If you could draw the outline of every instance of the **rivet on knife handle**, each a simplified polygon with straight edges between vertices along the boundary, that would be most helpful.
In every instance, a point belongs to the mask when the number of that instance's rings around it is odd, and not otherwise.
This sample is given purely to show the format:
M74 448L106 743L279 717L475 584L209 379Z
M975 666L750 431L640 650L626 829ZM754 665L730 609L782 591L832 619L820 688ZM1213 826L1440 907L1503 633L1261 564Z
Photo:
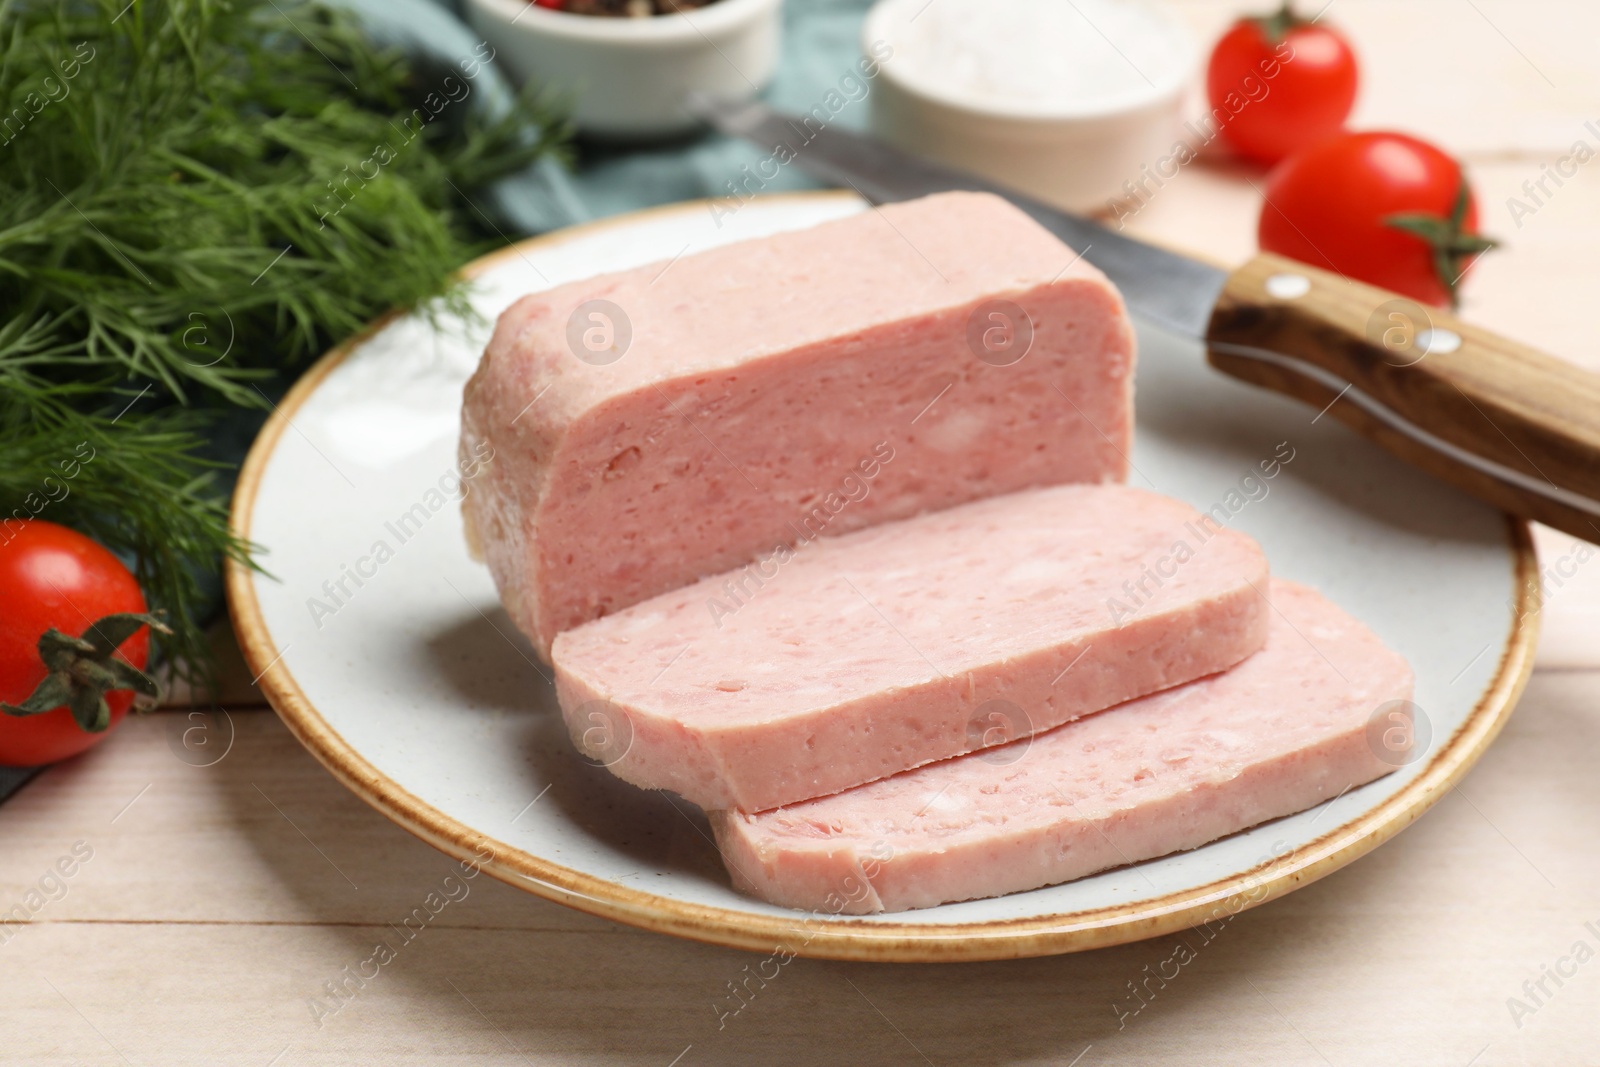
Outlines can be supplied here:
M1230 275L1214 311L1206 337L1210 362L1223 372L1313 404L1399 457L1506 510L1551 525L1586 540L1600 542L1600 377L1390 292L1270 254L1261 254Z

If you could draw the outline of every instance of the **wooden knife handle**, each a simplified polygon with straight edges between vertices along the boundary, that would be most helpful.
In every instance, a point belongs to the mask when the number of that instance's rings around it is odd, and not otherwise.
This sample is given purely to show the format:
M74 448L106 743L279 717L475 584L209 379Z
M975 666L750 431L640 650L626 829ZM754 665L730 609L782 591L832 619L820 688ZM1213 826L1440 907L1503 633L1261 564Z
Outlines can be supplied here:
M1404 460L1510 512L1546 523L1588 541L1600 542L1600 377L1393 293L1271 254L1261 254L1229 276L1206 333L1210 363L1227 374L1313 404Z

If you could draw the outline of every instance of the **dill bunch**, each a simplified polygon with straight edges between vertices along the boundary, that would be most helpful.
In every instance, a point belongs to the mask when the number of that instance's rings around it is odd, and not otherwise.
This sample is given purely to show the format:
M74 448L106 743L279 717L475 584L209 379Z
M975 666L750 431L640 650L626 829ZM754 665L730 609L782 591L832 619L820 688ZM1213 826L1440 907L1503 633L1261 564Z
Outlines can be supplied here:
M208 457L212 432L259 413L296 363L329 347L389 308L453 294L453 271L485 246L491 223L474 199L484 185L562 150L567 128L532 95L493 118L472 97L493 54L486 48L460 68L436 69L369 43L351 16L302 0L3 0L0 4L0 541L6 518L34 516L77 528L131 559L151 606L167 610L174 632L157 650L191 675L207 666L198 615L224 555L247 560L249 550L228 532L224 491L228 466Z

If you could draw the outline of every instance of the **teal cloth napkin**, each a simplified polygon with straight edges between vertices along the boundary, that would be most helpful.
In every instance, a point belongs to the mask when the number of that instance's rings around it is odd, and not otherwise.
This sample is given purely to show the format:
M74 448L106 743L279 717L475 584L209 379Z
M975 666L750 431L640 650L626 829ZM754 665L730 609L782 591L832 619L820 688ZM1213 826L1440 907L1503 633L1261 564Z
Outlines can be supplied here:
M746 143L708 132L667 143L630 147L580 144L576 165L570 172L554 164L542 164L497 185L492 198L509 231L529 234L664 203L725 195L744 166L757 164L767 153ZM798 113L810 110L850 72L860 57L859 30L870 0L784 0L781 57L774 80L764 95L773 106ZM481 43L481 39L446 0L336 0L343 6L358 13L375 39L400 46L453 66ZM506 72L490 63L475 82L481 86L480 107L503 108L514 104ZM819 187L795 167L785 167L763 190L773 192ZM833 120L843 127L861 129L866 123L866 100L849 101Z

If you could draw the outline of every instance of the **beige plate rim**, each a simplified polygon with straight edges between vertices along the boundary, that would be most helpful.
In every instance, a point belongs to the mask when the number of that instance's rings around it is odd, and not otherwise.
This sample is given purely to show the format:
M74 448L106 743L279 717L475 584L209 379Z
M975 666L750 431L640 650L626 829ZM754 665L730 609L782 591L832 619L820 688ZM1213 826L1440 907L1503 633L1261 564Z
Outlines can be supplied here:
M1350 863L1406 828L1461 780L1505 724L1531 672L1538 620L1537 564L1529 526L1508 518L1508 546L1514 557L1518 595L1513 626L1492 680L1465 722L1409 784L1383 804L1285 855L1211 883L1130 904L1011 920L937 925L908 922L864 922L835 918L765 916L675 900L619 885L557 864L497 841L439 811L382 774L331 727L278 656L255 593L256 571L230 560L225 575L231 617L246 659L263 693L296 738L340 781L386 817L447 854L477 865L502 881L579 910L656 932L755 951L784 952L821 958L892 962L974 961L1067 953L1146 939L1223 918L1291 892ZM248 540L260 482L278 441L301 406L348 355L401 313L393 311L322 357L296 384L274 411L246 457L232 502L231 523L236 535ZM476 260L461 271L469 279L512 257L653 216L706 209L710 201L691 201L636 212L535 237ZM787 194L769 199L853 196L827 192Z

